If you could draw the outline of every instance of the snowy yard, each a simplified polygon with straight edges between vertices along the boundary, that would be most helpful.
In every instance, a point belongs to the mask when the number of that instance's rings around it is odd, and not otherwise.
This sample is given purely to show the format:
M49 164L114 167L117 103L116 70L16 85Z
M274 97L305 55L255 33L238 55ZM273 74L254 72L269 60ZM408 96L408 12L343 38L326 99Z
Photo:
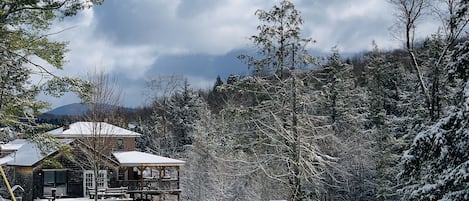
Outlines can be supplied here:
M56 201L94 201L94 199L86 198L57 198ZM112 199L97 199L100 201L116 201L120 200L122 201L126 201L133 200L130 198L114 198ZM50 201L47 199L36 199L33 201ZM1 198L0 196L0 201L10 201L12 200Z
M94 201L94 199L86 198L57 198L56 201ZM133 200L130 198L110 198L106 199L97 199L100 201L117 201L119 200L126 201ZM50 201L47 199L37 199L34 201Z

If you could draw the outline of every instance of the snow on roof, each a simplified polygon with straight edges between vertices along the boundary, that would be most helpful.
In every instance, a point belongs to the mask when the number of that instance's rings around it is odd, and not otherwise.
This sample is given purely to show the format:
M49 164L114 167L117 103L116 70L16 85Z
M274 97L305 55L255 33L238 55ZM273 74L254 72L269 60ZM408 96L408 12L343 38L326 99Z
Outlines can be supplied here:
M56 152L58 150L52 149L47 154L42 154L36 142L32 142L24 139L17 139L10 142L6 146L18 146L19 148L14 152L0 159L0 165L19 166L32 166L46 157ZM73 140L59 140L63 143L69 144Z
M127 152L114 152L113 154L120 164L120 166L134 167L147 166L181 166L185 164L185 162L181 160L174 159L155 155L147 153L136 151L129 151Z
M14 158L12 154L8 154L10 155L5 156L2 158L0 158L0 165L4 166L2 165L6 164L11 161L15 159Z
M17 150L23 146L25 144L16 140L6 144L0 145L0 149L3 150Z
M108 136L131 137L137 137L141 135L141 134L119 127L113 125L108 123L102 122L76 122L69 125L67 129L63 127L58 128L50 131L48 133L57 137L82 137L102 135L103 136Z

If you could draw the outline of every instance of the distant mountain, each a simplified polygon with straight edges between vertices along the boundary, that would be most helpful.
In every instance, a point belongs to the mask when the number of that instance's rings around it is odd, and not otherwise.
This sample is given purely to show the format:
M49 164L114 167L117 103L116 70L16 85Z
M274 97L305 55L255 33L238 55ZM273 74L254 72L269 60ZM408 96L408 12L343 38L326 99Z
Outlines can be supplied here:
M62 116L79 116L84 115L88 110L89 112L89 107L87 104L79 103L72 103L74 104L70 104L58 107L49 111L44 113L43 115ZM122 110L128 112L135 112L135 109L131 108L127 108L123 107ZM110 110L115 107L111 105L105 105L104 108L109 108L109 110Z
M89 107L87 104L79 103L73 103L56 108L41 114L37 118L37 123L47 123L57 125L61 125L65 122L74 122L79 120L83 120L84 115L89 111ZM123 113L123 115L127 117L131 117L135 114L137 110L133 108L128 108L122 107L118 109ZM103 108L107 108L110 110L115 108L115 106L109 105L103 105Z
M72 103L74 104L70 104L58 107L49 111L44 113L44 114L48 115L63 116L80 116L86 113L89 109L88 105L80 103Z

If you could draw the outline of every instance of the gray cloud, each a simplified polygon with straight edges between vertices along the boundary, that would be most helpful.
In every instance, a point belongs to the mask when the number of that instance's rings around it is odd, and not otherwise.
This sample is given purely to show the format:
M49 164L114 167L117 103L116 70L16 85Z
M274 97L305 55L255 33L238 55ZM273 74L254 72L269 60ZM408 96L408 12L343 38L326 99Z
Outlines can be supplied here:
M306 34L317 41L316 48L321 51L327 51L334 46L338 46L341 51L348 52L357 52L371 48L371 41L374 40L381 46L385 48L395 48L398 44L391 40L388 29L393 23L392 8L385 0L356 0L350 1L332 0L330 1L300 1L298 6L302 13L305 23L304 25Z
M95 33L104 36L109 36L113 42L121 44L152 44L153 48L162 54L201 53L207 53L215 55L220 55L229 52L230 50L240 48L245 45L247 37L253 34L255 27L255 16L252 15L257 8L251 3L254 1L243 0L238 1L214 1L210 2L192 1L112 1L106 2L104 6L94 8L96 14L95 18L96 28Z
M125 96L124 104L131 106L143 105L142 92L145 80L162 75L180 74L188 77L194 87L208 88L214 81L216 76L220 75L225 78L231 73L248 72L247 66L235 59L238 54L245 53L250 46L249 37L257 32L256 27L259 23L254 13L257 9L269 10L275 2L263 0L178 0L172 1L162 0L129 0L125 1L105 1L103 5L84 11L77 16L55 24L54 31L73 28L52 37L52 39L70 41L69 47L71 51L66 54L69 62L59 74L83 77L85 73L99 67L119 77ZM400 42L392 39L388 28L393 24L392 8L385 0L335 0L323 1L293 0L295 4L302 14L304 20L303 35L316 39L317 43L311 46L313 52L329 52L332 47L337 45L342 52L351 53L371 48L371 41L375 40L382 49L399 47ZM54 100L54 107L71 100L67 96L62 102ZM426 32L432 29L431 23L422 25Z

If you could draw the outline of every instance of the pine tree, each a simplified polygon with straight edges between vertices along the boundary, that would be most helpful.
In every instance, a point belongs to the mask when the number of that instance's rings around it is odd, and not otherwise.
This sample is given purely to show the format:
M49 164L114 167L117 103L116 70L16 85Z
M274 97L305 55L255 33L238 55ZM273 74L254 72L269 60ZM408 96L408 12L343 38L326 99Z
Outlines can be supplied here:
M325 147L332 137L328 126L322 115L315 113L316 102L325 99L315 87L306 83L314 79L313 73L305 73L300 70L312 64L313 59L306 50L306 45L312 40L300 38L302 19L292 3L287 1L281 1L279 5L268 11L260 10L256 12L262 24L258 26L259 34L251 38L259 51L260 57L242 55L240 58L245 60L254 70L254 76L242 79L230 86L242 94L253 94L253 101L249 102L246 108L236 105L232 110L237 118L244 118L238 127L242 128L236 136L240 147L248 156L247 163L255 163L259 168L259 177L267 179L261 189L263 199L274 198L284 195L290 200L305 200L318 198L324 182L323 175L329 173L329 166L333 164L334 158L325 153L318 144L322 143ZM284 186L283 190L278 186Z
M373 181L377 186L376 197L377 200L396 200L399 196L395 194L397 183L395 176L398 170L397 165L400 152L398 148L402 142L402 133L407 131L405 125L407 116L400 111L407 109L399 109L405 105L401 103L402 92L399 80L404 79L401 72L402 68L394 55L388 53L380 52L376 44L374 44L374 50L367 57L367 63L365 67L366 81L369 100L369 105L368 124L366 132L373 141L374 159L373 165L375 169L375 175ZM401 132L394 128L403 126Z
M195 123L199 118L198 109L201 100L202 99L189 88L189 84L187 80L185 80L183 89L179 92L177 92L169 99L168 104L167 116L171 126L171 130L173 135L174 141L178 149L182 149L186 145L191 145L193 142L193 135Z
M334 48L331 56L329 56L328 61L321 69L321 73L325 76L323 90L327 97L324 110L330 117L331 125L335 136L340 139L336 149L328 149L337 152L332 154L339 159L338 163L339 167L334 174L335 178L330 178L327 189L327 199L332 200L344 199L349 200L372 200L375 195L375 184L373 180L375 174L374 169L369 167L374 164L372 158L372 141L369 135L364 132L364 126L366 121L368 108L367 101L367 96L364 89L357 84L357 80L354 76L353 67L347 63L343 63L338 50Z
M237 58L246 61L249 67L253 68L253 74L260 77L272 75L276 75L282 79L290 74L289 70L305 68L305 64L311 64L314 58L310 56L305 48L306 45L314 41L309 38L301 38L301 25L304 23L299 11L295 8L293 3L283 0L269 11L257 10L256 14L262 23L256 27L260 34L250 37L256 47L259 55L264 55L260 58L248 55L241 55Z
M469 112L469 81L463 81L468 75L468 70L455 74L454 80L458 90L457 100L455 105L447 107L446 111L446 115L425 129L416 136L410 148L404 154L402 158L403 169L400 175L404 186L402 189L405 199L414 200L467 200L469 197L469 174L467 170L469 169ZM467 48L467 40L458 45L453 53L452 57L454 60L451 65L450 69L457 69L463 66L467 66L468 55Z
M33 124L30 123L40 110L48 107L47 103L35 100L36 95L42 92L55 96L60 96L66 91L73 91L79 94L83 98L89 98L91 87L89 83L73 78L59 77L51 73L51 69L36 63L33 58L39 59L56 69L62 69L65 62L64 57L66 50L66 43L54 41L48 39L50 26L54 20L61 19L77 14L80 10L102 2L99 0L89 0L84 1L78 0L41 0L39 1L0 1L0 8L0 102L0 127L6 126L13 127L27 133L35 133ZM31 76L41 76L48 82L31 83Z
M217 76L215 83L211 91L209 92L207 101L210 106L211 110L217 113L218 112L222 109L225 103L226 99L226 94L225 94L218 88L224 84L220 77L221 76Z

